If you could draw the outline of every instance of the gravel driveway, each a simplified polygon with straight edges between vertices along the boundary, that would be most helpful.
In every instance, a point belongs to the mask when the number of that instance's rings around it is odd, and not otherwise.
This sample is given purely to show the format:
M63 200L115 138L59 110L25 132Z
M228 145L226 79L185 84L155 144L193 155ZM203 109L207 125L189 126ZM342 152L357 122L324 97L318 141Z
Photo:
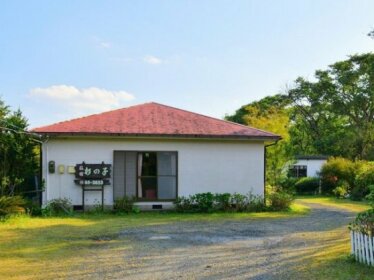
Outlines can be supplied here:
M337 239L344 239L348 237L347 225L356 214L339 209L329 208L311 203L312 212L307 216L279 219L266 219L211 222L183 222L164 225L156 225L129 229L121 231L118 239L127 240L131 244L130 249L121 255L121 262L110 268L98 268L99 278L116 279L300 279L298 272L298 267L304 265L313 254L335 244Z

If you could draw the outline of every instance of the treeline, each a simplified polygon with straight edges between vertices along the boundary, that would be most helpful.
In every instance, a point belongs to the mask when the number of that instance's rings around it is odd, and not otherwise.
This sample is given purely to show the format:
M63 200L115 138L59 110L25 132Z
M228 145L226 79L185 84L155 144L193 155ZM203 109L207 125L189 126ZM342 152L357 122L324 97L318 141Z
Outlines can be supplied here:
M0 185L0 197L7 196L33 194L32 191L34 191L37 178L35 176L39 175L39 145L31 135L27 133L28 123L27 119L22 114L20 110L13 111L0 99Z
M226 116L227 120L267 130L282 136L283 140L276 145L268 148L268 176L270 184L274 184L284 168L284 164L299 155L318 155L337 156L360 160L374 161L374 53L368 53L357 55L352 55L346 60L337 62L331 65L325 70L316 70L314 80L309 80L301 77L297 78L293 86L283 94L269 96L241 107L232 115Z

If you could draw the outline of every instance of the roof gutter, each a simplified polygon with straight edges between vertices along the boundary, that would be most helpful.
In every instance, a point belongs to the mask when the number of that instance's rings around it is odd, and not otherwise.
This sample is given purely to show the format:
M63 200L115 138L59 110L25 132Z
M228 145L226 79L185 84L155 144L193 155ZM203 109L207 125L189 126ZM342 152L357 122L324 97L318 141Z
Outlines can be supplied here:
M265 145L264 146L264 179L263 177L264 183L264 202L266 206L266 194L267 196L266 189L266 173L267 157L267 148L273 146L274 146L283 138L280 138L275 141L275 142Z
M281 138L277 135L271 136L252 136L230 135L210 135L188 134L141 134L133 133L135 134L111 133L84 133L80 132L76 133L72 132L63 133L53 132L39 132L37 133L54 138L75 137L110 138L110 137L114 138L120 137L130 139L191 139L224 140L246 140L267 141L278 140Z

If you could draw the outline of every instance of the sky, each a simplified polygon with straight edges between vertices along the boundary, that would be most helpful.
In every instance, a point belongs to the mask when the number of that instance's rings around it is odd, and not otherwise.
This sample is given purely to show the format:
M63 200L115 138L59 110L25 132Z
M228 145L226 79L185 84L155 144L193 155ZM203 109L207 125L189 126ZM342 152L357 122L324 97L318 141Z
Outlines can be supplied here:
M374 41L366 35L374 26L374 0L272 0L245 1L235 0L224 0L112 1L76 0L34 1L1 0L0 5L0 98L13 109L20 108L29 121L31 128L86 115L147 102L156 102L219 118L232 113L241 106L266 96L284 92L299 75L312 80L315 69L324 69L336 61L347 59L349 55L374 51Z

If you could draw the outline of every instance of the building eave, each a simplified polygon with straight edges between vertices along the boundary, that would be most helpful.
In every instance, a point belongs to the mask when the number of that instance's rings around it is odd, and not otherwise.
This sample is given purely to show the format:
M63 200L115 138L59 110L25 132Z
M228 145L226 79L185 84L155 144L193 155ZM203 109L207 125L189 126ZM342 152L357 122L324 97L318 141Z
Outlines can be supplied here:
M98 133L76 132L37 132L44 137L53 138L69 138L80 137L99 138L114 138L137 139L158 139L179 140L186 139L190 140L194 139L199 140L236 140L241 141L239 140L272 141L281 140L281 137L277 135L271 136L255 136L233 135L217 135L187 134L142 134L138 133L134 134L116 133Z

